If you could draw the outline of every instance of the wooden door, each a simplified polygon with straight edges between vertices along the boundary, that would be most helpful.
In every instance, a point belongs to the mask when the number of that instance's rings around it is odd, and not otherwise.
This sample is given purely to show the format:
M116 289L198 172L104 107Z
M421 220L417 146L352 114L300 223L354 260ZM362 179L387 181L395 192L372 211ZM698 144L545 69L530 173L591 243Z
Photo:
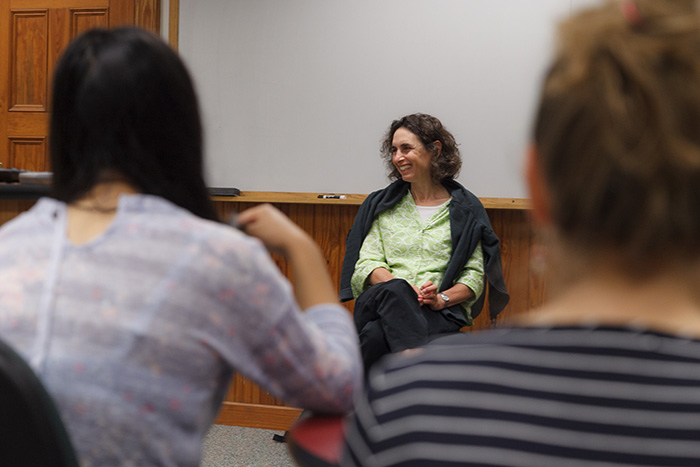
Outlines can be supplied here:
M0 0L0 162L4 168L14 168L37 171L50 170L48 158L48 130L51 76L55 65L63 50L71 40L85 30L95 27L110 27L134 23L135 9L135 0Z

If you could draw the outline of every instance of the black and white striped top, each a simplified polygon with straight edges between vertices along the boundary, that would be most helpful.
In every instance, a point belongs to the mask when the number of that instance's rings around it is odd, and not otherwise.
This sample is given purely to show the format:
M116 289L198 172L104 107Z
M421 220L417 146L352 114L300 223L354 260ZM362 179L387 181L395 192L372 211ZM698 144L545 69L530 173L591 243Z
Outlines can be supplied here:
M437 466L474 465L543 466L676 465L700 466L700 340L629 328L603 327L556 327L501 330L450 337L450 345L437 345L409 358L393 357L373 371L369 379L367 397L358 402L354 417L348 427L343 466Z

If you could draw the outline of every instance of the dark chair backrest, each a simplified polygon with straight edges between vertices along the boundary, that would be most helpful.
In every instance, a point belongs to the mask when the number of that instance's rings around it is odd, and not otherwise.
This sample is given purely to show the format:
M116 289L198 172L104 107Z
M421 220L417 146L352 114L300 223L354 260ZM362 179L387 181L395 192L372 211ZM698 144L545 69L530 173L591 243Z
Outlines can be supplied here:
M18 467L28 466L55 467L78 467L78 461L69 437L53 401L36 375L26 362L5 342L0 341L0 465Z

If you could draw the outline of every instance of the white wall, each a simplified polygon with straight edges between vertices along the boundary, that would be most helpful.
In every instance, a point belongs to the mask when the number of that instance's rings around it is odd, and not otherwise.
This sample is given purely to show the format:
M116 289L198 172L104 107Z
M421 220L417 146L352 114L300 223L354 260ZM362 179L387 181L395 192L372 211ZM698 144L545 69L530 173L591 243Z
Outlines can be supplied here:
M242 190L334 193L368 193L386 185L385 170L377 152L381 138L392 120L409 113L424 112L438 117L455 135L463 155L463 170L458 180L480 197L526 198L521 178L521 158L527 142L540 78L550 55L555 21L588 0L180 0L179 49L194 76L201 101L205 124L209 186L234 186Z

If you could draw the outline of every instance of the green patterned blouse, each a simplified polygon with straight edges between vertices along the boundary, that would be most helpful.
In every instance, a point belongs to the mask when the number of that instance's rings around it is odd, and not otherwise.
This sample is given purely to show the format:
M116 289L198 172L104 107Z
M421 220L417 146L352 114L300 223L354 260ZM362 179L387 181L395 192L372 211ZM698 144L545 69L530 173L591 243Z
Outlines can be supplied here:
M394 207L380 214L375 220L362 245L351 281L353 293L356 299L369 285L368 278L372 271L378 268L386 268L395 277L404 279L411 284L418 287L429 281L439 285L444 277L451 254L451 243L449 209L449 201L443 205L423 224L412 196L410 192ZM483 253L480 242L455 283L463 283L474 292L475 297L462 303L468 324L472 324L470 308L484 290L484 266Z

